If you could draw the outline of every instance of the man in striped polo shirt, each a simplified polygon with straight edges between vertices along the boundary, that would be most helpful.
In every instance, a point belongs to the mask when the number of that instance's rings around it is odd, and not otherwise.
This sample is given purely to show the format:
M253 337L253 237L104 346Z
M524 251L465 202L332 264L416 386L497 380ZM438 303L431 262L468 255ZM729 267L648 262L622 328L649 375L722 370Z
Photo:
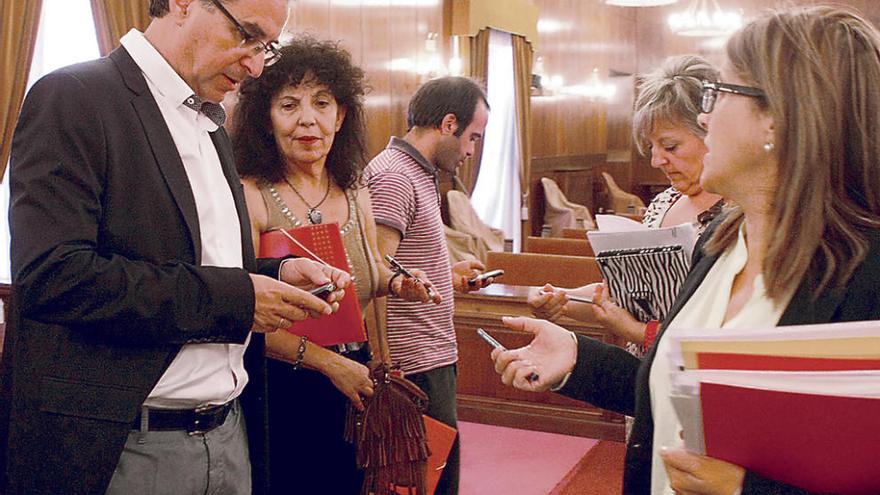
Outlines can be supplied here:
M378 244L382 255L391 254L405 267L422 269L443 299L438 305L430 305L389 297L387 308L388 338L392 361L401 366L407 377L424 390L429 398L428 415L456 428L456 365L458 357L453 319L453 290L463 292L480 289L484 285L469 286L467 280L479 274L484 268L478 261L466 261L450 266L441 213L438 176L441 169L453 174L462 161L473 155L476 142L481 139L488 120L489 108L485 92L472 80L461 77L445 77L426 82L413 96L408 109L408 133L402 138L392 137L387 147L369 163L365 171L378 233ZM435 494L458 494L459 453L456 439Z

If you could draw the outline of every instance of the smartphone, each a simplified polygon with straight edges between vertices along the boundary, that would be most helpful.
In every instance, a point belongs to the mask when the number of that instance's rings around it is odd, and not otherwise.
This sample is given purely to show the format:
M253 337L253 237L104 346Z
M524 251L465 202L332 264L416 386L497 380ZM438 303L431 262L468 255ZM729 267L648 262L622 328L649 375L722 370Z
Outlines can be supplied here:
M326 300L332 292L333 293L336 289L336 285L332 282L312 289L309 292L313 295L321 299Z
M476 331L479 336L493 347L502 350L502 351L507 349L481 328L477 328ZM539 375L533 372L525 378L531 382L537 381L539 379Z
M487 271L467 281L469 285L475 285L487 279L504 275L504 270L500 269L495 270Z
M479 336L488 343L494 348L499 348L502 350L506 350L503 345L502 345L496 340L481 328L477 328L476 331Z

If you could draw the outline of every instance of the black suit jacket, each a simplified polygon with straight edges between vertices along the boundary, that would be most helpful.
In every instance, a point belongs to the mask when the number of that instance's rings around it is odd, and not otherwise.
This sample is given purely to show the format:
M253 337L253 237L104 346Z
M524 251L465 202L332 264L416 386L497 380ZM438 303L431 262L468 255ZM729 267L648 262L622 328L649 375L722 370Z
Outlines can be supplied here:
M229 139L222 127L212 135L240 218L230 219L228 228L241 229L244 269L200 266L201 250L197 212L193 194L173 140L141 71L122 47L106 58L61 69L38 81L27 96L14 136L11 160L11 206L13 295L0 376L0 482L8 493L104 493L139 407L185 343L244 343L252 324L255 298L248 271L277 275L279 260L255 261L242 187L234 166ZM254 334L245 358L251 380L242 399L253 443L251 447L256 493L262 486L264 439L262 409L265 386L262 335Z
M649 494L651 487L651 465L654 427L650 401L649 376L659 340L663 337L662 331L653 346L642 361L620 348L578 335L578 357L572 376L561 393L599 406L635 417L632 431L627 445L623 492L627 494ZM856 270L845 288L825 289L815 301L811 296L818 284L820 274L814 271L807 273L780 319L779 326L880 319L880 293L877 289L880 278L880 231L873 230L864 232L871 246L866 258ZM714 228L710 227L704 234L696 248L692 268L664 322L672 321L703 281L719 256L702 256L702 243L712 235ZM747 472L742 494L804 494L808 492Z

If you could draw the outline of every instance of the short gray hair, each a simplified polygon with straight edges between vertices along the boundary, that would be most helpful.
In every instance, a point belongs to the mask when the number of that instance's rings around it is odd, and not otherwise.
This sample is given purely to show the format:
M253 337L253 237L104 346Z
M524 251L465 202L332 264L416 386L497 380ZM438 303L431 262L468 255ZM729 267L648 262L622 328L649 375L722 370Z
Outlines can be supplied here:
M698 123L697 118L700 113L700 102L702 91L702 80L717 81L719 73L707 60L695 55L682 55L667 58L661 66L641 78L639 82L639 93L635 103L635 110L633 118L633 138L640 152L646 156L648 149L647 138L658 122L666 122L683 125L697 136L704 137L706 132Z

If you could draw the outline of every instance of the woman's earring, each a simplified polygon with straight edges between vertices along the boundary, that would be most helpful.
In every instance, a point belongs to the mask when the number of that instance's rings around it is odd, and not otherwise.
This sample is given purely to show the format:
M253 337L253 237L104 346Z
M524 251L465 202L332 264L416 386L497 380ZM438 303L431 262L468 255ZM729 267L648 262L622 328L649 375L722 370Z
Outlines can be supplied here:
M775 146L773 143L768 141L763 145L763 149L768 153L772 152Z

